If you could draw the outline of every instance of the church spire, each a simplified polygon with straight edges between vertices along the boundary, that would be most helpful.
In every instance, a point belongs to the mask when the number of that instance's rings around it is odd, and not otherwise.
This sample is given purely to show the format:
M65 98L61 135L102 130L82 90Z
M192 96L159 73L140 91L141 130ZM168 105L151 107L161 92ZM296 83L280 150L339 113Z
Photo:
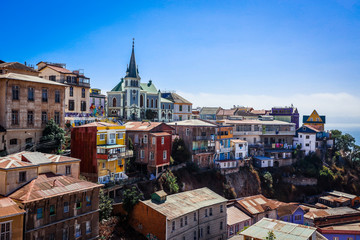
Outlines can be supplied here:
M132 48L132 52L129 65L127 69L126 75L125 77L139 78L138 70L137 67L135 59L134 46L134 40L135 40L133 37Z

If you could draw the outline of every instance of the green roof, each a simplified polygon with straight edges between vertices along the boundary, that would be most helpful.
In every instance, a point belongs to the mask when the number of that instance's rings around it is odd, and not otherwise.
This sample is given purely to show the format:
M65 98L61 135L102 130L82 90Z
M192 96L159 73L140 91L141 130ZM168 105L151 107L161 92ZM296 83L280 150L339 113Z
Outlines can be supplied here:
M150 79L149 83L141 83L140 85L142 90L143 90L149 93L155 93L157 94L158 92L155 86Z
M122 91L122 87L121 86L123 82L123 79L121 79L121 81L110 91Z

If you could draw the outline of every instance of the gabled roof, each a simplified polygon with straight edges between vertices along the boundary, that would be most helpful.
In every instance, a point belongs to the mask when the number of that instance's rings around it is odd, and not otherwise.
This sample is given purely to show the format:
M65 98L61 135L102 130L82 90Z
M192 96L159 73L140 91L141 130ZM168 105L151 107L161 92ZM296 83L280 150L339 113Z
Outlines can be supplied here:
M162 93L162 96L167 99L174 102L175 103L181 103L188 104L192 104L192 103L181 96L179 94L175 93Z
M46 173L44 174L40 174L38 177L16 191L9 195L10 198L20 201L24 203L35 201L46 198L49 198L66 194L74 192L81 192L85 190L92 189L97 187L101 187L102 185L90 182L77 179L72 177L60 175L56 175L52 173Z
M127 69L126 76L124 77L139 78L138 70L137 67L135 59L134 46L134 42L133 40L132 47L132 52L129 65Z
M18 62L9 62L5 63L0 63L0 68L4 68L20 70L32 72L38 72L38 71L32 68Z
M25 210L19 208L19 206L11 199L7 197L0 197L0 218L2 218L19 215L20 214L24 214L25 212Z
M42 78L35 76L26 75L22 74L12 73L7 73L9 74L0 75L0 79L10 79L24 81L33 82L37 83L54 85L66 87L66 85L53 81Z
M274 210L279 206L285 203L281 202L265 198L263 195L259 194L260 195L248 196L250 197L245 197L237 201L237 203L241 206L250 214L257 214L272 210Z
M47 66L43 68L43 69L47 67L51 69L60 73L69 74L73 74L73 72L65 68L64 68L57 66L51 65L47 65Z
M280 217L292 215L299 209L304 212L298 205L294 204L284 204L286 205L281 205L277 208L278 216Z
M296 130L296 133L314 133L316 134L317 132L321 132L320 131L313 127L306 125L304 125L300 127Z
M150 207L163 215L167 217L168 220L172 220L202 208L222 203L226 203L226 199L205 187L206 188L201 188L189 191L179 193L167 196L166 202L160 204L152 202L151 200L142 201L142 203Z
M148 80L150 81L147 83L140 83L141 90L143 90L147 92L148 93L153 93L157 94L158 92L158 91L155 86L152 82L152 80Z
M220 109L217 113L216 115L221 116L231 116L235 115L236 109Z
M220 107L203 107L200 111L200 115L217 115L215 114L219 111Z
M227 208L227 225L229 225L230 226L244 221L251 220L251 218L238 208L234 206L231 206Z
M162 122L151 122L143 121L145 122L137 121L132 121L124 124L126 128L126 131L150 131L159 126L163 124L168 127L168 128L172 130L173 128Z
M313 109L313 113L312 111L311 115L303 115L303 123L324 123L325 125L326 121L326 117L324 115L320 116L315 109L314 111ZM312 122L310 119L311 116L314 116ZM316 118L319 117L319 121L316 121Z
M122 88L122 84L124 80L123 79L122 77L121 81L110 91L122 91L123 89Z

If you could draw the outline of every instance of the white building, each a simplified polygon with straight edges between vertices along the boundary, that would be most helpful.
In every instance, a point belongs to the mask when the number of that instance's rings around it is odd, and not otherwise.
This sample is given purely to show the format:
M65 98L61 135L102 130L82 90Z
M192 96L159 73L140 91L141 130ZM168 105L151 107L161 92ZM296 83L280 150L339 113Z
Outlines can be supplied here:
M230 143L231 145L232 150L234 154L234 158L237 160L243 159L248 157L248 145L247 141L239 139L231 139Z
M296 132L296 136L293 140L293 143L294 147L300 146L301 148L301 150L305 151L306 156L307 155L310 153L315 151L316 149L316 134L320 131L310 126L306 126L304 125L297 129Z
M254 159L254 165L257 167L262 168L273 167L274 165L274 159L272 158L261 156L255 156Z

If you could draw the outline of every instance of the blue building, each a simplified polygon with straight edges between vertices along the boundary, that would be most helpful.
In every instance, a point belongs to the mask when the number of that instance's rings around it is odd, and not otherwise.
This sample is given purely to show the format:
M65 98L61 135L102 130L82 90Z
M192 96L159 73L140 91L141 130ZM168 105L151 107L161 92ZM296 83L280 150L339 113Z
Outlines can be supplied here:
M297 205L293 204L289 204L285 205L282 205L277 208L277 219L287 222L289 222L299 224L303 224L304 222L304 214L305 214L304 210Z

